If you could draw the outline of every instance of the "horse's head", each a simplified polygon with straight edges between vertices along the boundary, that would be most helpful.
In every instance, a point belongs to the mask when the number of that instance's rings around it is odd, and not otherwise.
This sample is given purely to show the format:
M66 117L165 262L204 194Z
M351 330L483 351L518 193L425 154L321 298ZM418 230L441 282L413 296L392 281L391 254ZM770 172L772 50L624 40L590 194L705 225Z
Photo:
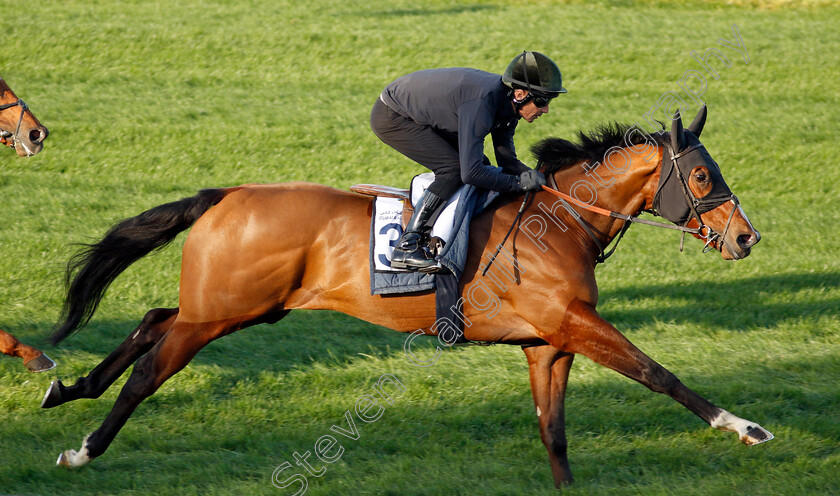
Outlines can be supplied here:
M688 129L684 129L680 116L675 116L669 140L663 157L659 181L653 201L653 207L657 214L678 225L699 228L700 234L693 235L706 242L706 248L719 250L725 260L736 260L749 256L751 248L762 238L753 227L726 183L717 164L699 140L706 119L707 109L703 106Z
M43 149L43 142L47 137L49 132L32 113L24 102L18 98L2 78L0 78L0 144L6 145L14 149L22 157L34 155Z

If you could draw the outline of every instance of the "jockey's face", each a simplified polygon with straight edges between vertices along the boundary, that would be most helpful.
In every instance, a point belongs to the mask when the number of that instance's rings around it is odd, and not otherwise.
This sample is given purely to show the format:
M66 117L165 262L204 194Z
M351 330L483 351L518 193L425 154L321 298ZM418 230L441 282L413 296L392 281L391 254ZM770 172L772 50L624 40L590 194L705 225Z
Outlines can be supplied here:
M537 107L532 99L520 107L519 114L526 122L531 123L540 116L549 112L549 104L547 104L543 107ZM529 92L525 90L517 89L514 92L514 97L518 100L523 100L528 96Z

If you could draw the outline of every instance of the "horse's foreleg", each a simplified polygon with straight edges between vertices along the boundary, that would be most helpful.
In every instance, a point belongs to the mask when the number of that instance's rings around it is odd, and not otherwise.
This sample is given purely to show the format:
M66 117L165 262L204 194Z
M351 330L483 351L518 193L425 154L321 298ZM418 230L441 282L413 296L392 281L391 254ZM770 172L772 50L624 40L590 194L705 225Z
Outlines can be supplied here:
M616 329L599 315L591 305L576 299L568 306L563 324L557 332L545 337L551 344L563 350L584 355L596 362L639 382L655 392L667 394L715 428L726 431L736 432L743 443L751 445L773 440L773 435L755 423L737 417L713 404L681 383L676 376L654 361L637 348Z
M533 396L539 423L541 438L548 451L553 477L557 488L572 483L573 479L567 457L567 443L565 433L564 401L569 371L575 355L563 352L551 346L534 346L523 348L529 363L529 371Z
M140 324L117 349L110 354L85 377L79 378L73 386L64 386L60 380L53 381L49 387L42 401L41 408L51 408L79 398L98 398L133 363L141 356L147 352L158 342L171 326L178 314L178 308L171 309L153 309L146 314Z
M0 353L15 357L23 358L24 364L31 372L41 372L49 370L55 367L55 363L48 357L39 350L30 346L21 343L12 335L0 330Z
M105 452L120 430L138 405L157 390L167 379L185 367L198 351L215 338L223 334L224 329L219 327L198 329L192 325L179 326L177 321L151 350L138 360L129 378L119 394L114 406L100 428L85 438L80 451L68 450L62 453L57 460L57 465L70 466L81 466Z

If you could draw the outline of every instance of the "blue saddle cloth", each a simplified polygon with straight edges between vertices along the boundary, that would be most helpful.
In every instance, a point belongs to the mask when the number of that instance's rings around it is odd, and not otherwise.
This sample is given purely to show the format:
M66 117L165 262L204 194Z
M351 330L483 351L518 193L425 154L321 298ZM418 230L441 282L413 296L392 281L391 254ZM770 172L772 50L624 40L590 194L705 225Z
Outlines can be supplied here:
M460 280L466 261L468 250L470 222L473 217L485 209L498 193L484 190L480 190L470 185L465 185L460 192L460 199L456 206L452 223L452 238L443 248L437 257L438 261L454 275L456 281ZM432 290L436 288L437 275L410 271L382 270L382 254L375 253L374 245L375 237L379 231L375 226L377 215L375 201L372 218L370 236L370 275L372 295L404 294ZM381 263L377 265L377 257Z

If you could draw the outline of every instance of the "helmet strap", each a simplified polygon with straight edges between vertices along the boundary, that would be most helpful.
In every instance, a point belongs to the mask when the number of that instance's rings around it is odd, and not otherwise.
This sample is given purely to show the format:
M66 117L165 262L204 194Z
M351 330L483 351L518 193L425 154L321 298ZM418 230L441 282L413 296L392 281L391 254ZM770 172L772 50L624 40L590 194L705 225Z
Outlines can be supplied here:
M534 96L532 92L529 92L525 97L520 100L515 97L515 89L511 89L509 92L511 100L518 117L520 117L519 112L523 106L529 102Z
M527 66L527 58L528 52L523 50L521 57L524 79L526 88L519 88L528 92L528 94L521 100L516 99L515 94L515 88L511 89L510 93L511 95L511 100L518 117L520 117L519 113L522 107L530 101L534 96L534 94L529 81Z

